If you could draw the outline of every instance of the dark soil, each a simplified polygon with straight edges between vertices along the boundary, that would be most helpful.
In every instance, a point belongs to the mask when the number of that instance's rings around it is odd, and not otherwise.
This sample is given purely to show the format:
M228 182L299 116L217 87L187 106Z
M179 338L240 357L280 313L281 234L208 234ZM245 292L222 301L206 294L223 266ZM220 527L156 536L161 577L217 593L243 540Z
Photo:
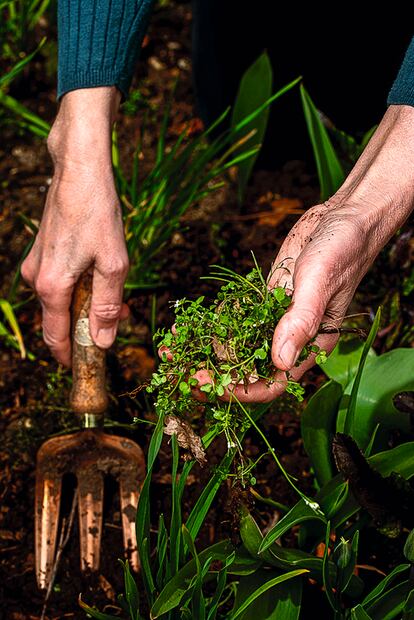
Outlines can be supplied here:
M41 339L41 316L39 307L34 299L18 311L18 317L28 350L36 356L35 361L22 360L17 352L2 345L0 353L0 429L2 440L0 451L0 617L12 620L36 620L40 618L45 595L37 589L34 571L34 503L35 459L38 448L53 433L75 429L76 425L68 406L70 375L57 366ZM266 272L286 233L300 215L276 216L274 206L284 204L286 208L305 209L318 201L318 189L312 166L293 160L277 171L256 171L243 207L238 206L230 186L218 192L188 213L163 257L163 288L156 292L156 325L170 325L173 317L169 301L188 295L213 294L215 285L198 277L206 274L209 263L222 262L243 273L252 267L251 250ZM190 11L187 3L156 11L137 71L136 83L152 111L144 149L143 175L151 165L160 119L178 73L180 78L173 104L168 139L174 141L189 120L197 127L193 109L190 50ZM13 128L7 128L0 152L1 200L3 207L0 217L1 297L7 297L18 262L30 236L21 219L21 214L39 221L52 169L44 143L27 135L19 136ZM117 485L112 478L106 481L101 566L99 574L87 576L80 574L77 523L75 519L72 535L64 552L46 614L47 619L85 618L77 603L79 593L86 602L115 615L120 611L116 596L123 588L122 571L117 558L122 556L121 517ZM111 397L108 418L119 423L131 423L133 416L154 420L150 404L140 395L135 399L124 394L147 380L155 365L151 336L151 308L153 297L149 294L131 296L128 301L132 317L121 338L108 356L108 380ZM299 479L302 490L312 494L313 482L300 435L300 407L287 398L280 398L263 422L268 437L288 471ZM250 492L231 485L231 479L220 491L200 536L199 548L225 537L233 538L240 501L254 502ZM255 471L258 493L285 504L292 504L296 499L272 460L264 458ZM159 513L170 514L170 449L166 438L158 459L152 492L153 522L155 528ZM195 466L185 493L184 514L188 512L226 448L219 440L208 451L208 468ZM139 110L137 116L121 116L118 126L121 154L126 165L130 162L144 110ZM387 291L398 283L378 268L379 277L367 282L363 308L372 311ZM51 121L54 113L54 92L40 84L38 91L33 87L26 104ZM408 229L405 245L393 246L396 269L407 269L407 252L412 251L412 232ZM119 428L117 433L131 437L146 451L152 426L140 424L135 432ZM268 527L277 516L276 511L257 501L256 514L261 526ZM65 479L62 516L69 515L75 480L70 476ZM246 439L246 455L254 458L264 448L252 432ZM309 395L322 381L321 373L310 372L304 382ZM18 294L25 300L31 293L21 282ZM379 562L368 552L364 563ZM389 330L379 345L386 346ZM387 253L379 264L389 264Z

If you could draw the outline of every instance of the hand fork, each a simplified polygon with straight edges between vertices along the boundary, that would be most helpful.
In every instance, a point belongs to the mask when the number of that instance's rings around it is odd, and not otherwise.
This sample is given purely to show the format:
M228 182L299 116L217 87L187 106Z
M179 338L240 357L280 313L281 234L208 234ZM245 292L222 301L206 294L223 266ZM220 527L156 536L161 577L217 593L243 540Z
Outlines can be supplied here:
M73 473L77 479L81 570L97 571L99 567L103 519L104 475L110 475L119 481L124 548L133 569L139 570L139 563L135 527L135 519L140 487L145 475L145 462L142 450L137 444L129 439L106 434L102 429L108 399L105 387L105 352L94 345L89 332L89 314L91 298L92 276L86 273L81 276L75 290L72 311L72 362L73 384L70 400L73 411L80 417L84 430L68 435L48 439L39 450L37 456L35 500L35 564L37 581L40 588L47 588L52 575L57 545L63 476L67 473Z

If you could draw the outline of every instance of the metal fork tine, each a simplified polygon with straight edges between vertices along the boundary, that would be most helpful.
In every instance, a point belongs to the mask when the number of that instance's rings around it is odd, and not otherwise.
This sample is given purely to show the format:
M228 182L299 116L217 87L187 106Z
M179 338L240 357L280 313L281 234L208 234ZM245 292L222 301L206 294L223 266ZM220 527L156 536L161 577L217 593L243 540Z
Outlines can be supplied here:
M52 475L49 471L46 479L43 472L38 467L36 478L35 505L35 537L36 559L36 574L39 588L44 589L48 586L54 563L57 540L61 497L62 478L57 472Z
M104 480L101 472L86 469L77 472L78 484L78 488L80 545L81 567L83 571L88 570L97 571L99 567L100 557L100 549L102 534L103 512Z
M131 484L130 477L123 475L120 479L120 497L122 521L124 548L130 564L134 571L138 572L140 563L138 554L135 519L139 496L139 490L131 488Z

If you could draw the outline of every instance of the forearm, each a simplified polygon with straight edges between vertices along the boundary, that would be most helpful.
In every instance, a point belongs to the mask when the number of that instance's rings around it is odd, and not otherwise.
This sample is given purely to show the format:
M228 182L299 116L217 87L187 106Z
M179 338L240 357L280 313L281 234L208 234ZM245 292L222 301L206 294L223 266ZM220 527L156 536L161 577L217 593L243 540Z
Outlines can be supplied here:
M125 95L129 88L136 60L145 31L154 0L81 0L58 0L58 42L59 46L58 79L58 98L70 90L89 88L99 86L115 86Z
M333 205L349 205L349 209L365 214L370 225L367 233L382 247L390 237L404 222L414 209L414 107L402 105L389 106L378 128L360 158L342 186L329 202Z

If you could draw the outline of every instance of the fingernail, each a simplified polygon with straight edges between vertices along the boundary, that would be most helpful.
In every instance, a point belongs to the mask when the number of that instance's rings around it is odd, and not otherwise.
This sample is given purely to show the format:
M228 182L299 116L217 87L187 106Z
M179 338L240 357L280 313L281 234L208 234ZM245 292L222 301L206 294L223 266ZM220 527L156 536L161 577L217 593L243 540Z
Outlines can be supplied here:
M102 348L109 348L112 344L115 338L116 332L116 326L112 327L98 329L95 341L98 346Z
M295 346L292 341L288 340L282 346L279 353L279 357L285 366L290 369L293 367L299 356L299 352Z

